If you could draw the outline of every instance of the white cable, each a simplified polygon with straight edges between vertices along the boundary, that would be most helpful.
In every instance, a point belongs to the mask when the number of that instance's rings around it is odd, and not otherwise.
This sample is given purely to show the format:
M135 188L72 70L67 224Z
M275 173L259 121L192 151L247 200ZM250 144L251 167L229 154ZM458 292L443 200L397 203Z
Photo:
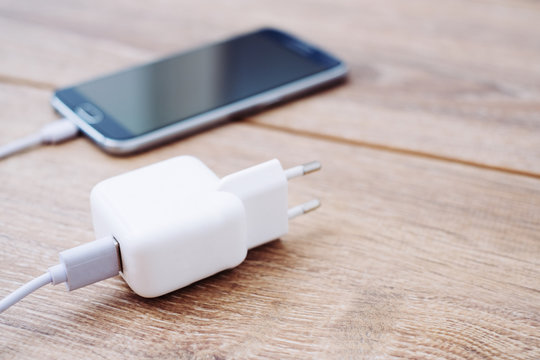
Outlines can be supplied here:
M11 306L19 301L31 293L44 286L51 283L51 276L49 272L48 272L40 276L27 283L16 290L0 301L0 313L1 313Z
M4 158L12 154L14 154L25 149L36 146L41 144L41 139L40 134L33 134L20 139L19 139L0 147L0 159Z
M109 236L66 250L60 253L60 264L54 266L48 269L48 272L22 286L0 301L0 314L26 296L49 283L55 285L66 282L68 290L73 290L111 277L117 275L121 269L119 250L117 243L112 236Z
M2 159L24 150L43 144L56 144L76 137L79 131L78 127L74 123L64 118L48 124L41 128L39 132L22 138L2 146L0 146L0 159Z

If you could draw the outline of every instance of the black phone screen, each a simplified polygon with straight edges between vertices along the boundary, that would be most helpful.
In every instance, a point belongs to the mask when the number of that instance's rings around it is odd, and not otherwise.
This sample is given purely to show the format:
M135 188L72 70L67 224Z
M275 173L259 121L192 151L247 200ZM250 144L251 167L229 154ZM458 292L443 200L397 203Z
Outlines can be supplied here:
M230 40L159 60L149 64L133 68L59 91L56 96L69 98L73 101L88 101L107 117L118 125L117 137L127 137L139 135L249 97L333 67L337 65L338 61L316 50L303 48L299 43L279 32L272 30L261 30L256 32L234 38Z

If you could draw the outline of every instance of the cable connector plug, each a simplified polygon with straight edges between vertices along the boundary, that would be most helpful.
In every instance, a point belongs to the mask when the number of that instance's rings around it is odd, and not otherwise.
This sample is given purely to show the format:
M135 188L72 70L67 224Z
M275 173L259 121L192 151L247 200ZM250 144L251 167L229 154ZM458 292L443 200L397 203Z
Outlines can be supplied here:
M63 118L47 124L42 127L40 131L40 139L42 144L57 144L73 138L79 133L79 128L71 121L65 118Z
M48 272L29 282L18 289L0 301L0 313L34 291L48 284L56 285L65 282L68 290L74 290L87 285L118 275L121 269L119 258L119 250L116 241L110 236L84 244L60 253L60 263L50 268Z
M48 269L51 276L51 283L54 285L65 282L68 290L71 291L94 283L118 275L121 270L120 256L118 244L112 236L107 236L102 238L64 251L60 253L60 264L54 266Z

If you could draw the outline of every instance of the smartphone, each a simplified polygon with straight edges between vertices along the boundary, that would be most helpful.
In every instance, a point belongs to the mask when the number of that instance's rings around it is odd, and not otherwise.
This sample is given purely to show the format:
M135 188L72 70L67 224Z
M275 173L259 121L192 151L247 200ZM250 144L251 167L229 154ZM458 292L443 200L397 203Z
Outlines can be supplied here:
M125 154L139 151L196 131L247 112L254 112L268 106L344 79L347 72L345 64L327 52L280 30L272 29L263 29L121 71L56 91L50 103L61 114L72 121L92 140L108 153Z

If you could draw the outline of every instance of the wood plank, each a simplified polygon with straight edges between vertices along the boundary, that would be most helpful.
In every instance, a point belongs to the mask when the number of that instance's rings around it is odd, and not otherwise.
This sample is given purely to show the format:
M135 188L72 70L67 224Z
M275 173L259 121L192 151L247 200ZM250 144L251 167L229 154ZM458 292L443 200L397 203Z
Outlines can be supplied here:
M0 60L0 78L51 88L70 84L110 71L268 24L288 29L318 43L342 56L352 68L350 82L342 87L254 117L253 122L318 137L327 137L372 147L455 161L540 177L540 66L540 43L532 34L540 33L540 5L529 1L442 1L416 0L405 3L397 0L375 2L346 0L329 2L263 1L213 2L211 8L206 4L169 2L128 4L99 1L84 5L68 2L7 2L0 5L0 40L4 53Z
M322 200L323 207L291 222L290 235L252 251L242 265L155 300L143 299L133 294L119 277L67 294L62 287L43 288L0 316L0 353L7 358L110 358L127 357L150 358L369 358L410 357L459 359L496 358L534 359L540 357L540 187L537 179L315 139L237 122L134 157L118 158L105 155L84 139L19 155L0 163L0 297L57 262L57 252L93 239L88 200L91 187L101 179L183 153L198 156L221 176L276 156L287 166L318 158L323 163L323 171L290 183L290 204L295 204L315 196ZM0 84L0 142L50 120L54 115L47 111L48 91Z

